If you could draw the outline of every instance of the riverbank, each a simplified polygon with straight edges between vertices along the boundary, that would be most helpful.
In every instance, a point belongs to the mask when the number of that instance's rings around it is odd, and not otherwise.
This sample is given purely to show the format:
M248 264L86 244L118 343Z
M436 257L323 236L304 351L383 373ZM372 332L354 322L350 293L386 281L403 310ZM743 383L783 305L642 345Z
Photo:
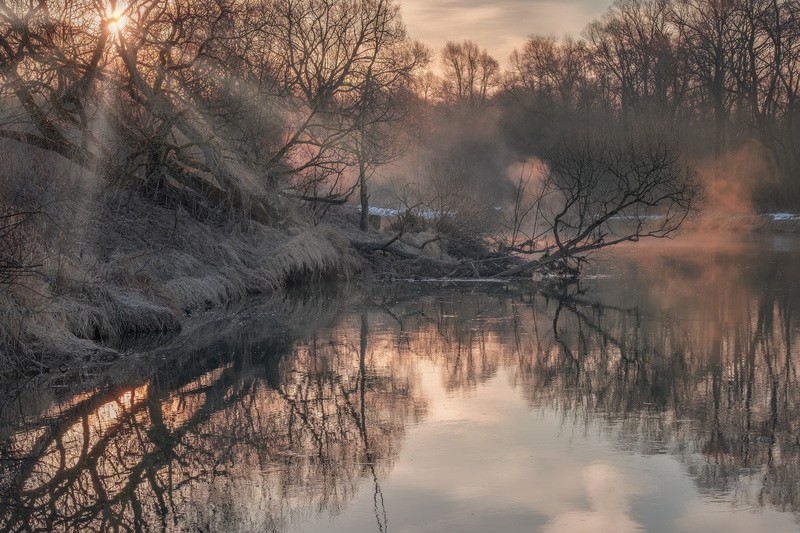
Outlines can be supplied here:
M115 346L128 337L180 330L196 314L251 296L274 294L293 287L352 279L358 273L359 279L386 281L401 278L448 276L466 268L474 278L507 267L508 257L485 261L486 247L479 249L481 261L474 263L449 254L442 236L419 229L394 239L395 228L359 232L357 216L349 209L333 209L324 223L309 223L296 211L270 226L251 221L246 224L225 219L200 221L181 208L159 206L134 194L119 191L106 196L94 195L83 201L61 202L59 209L52 209L25 235L35 268L0 292L0 381L20 376L80 373L118 359L122 354ZM473 250L459 241L458 251Z
M776 213L748 214L733 214L705 213L698 217L688 219L684 225L684 231L698 231L770 233L800 233L800 214L785 212L774 212Z
M419 228L398 238L391 227L364 233L357 230L357 219L347 208L332 212L327 225L315 225L296 220L268 226L251 221L245 229L241 224L223 224L200 221L180 209L161 207L135 197L113 198L84 207L87 213L72 215L81 221L82 231L68 233L67 252L55 253L40 249L41 264L36 274L0 294L0 381L24 375L62 376L90 372L122 357L121 340L141 335L179 331L197 314L253 295L279 293L287 288L355 278L381 284L400 279L455 277L476 278L491 276L522 260L506 255L492 255L488 249L470 250L468 258L457 256L460 251L451 240L429 228ZM741 217L705 217L687 222L688 229L800 233L800 216L782 214Z
M134 335L180 330L188 316L250 295L274 293L292 285L351 276L359 267L359 261L340 231L328 226L291 225L271 227L252 222L244 229L239 225L218 225L202 222L179 210L167 209L133 198L126 202L104 202L86 222L70 253L53 254L40 249L41 264L36 273L7 288L0 296L0 379L26 374L64 373L118 358L120 354L112 346L121 339Z

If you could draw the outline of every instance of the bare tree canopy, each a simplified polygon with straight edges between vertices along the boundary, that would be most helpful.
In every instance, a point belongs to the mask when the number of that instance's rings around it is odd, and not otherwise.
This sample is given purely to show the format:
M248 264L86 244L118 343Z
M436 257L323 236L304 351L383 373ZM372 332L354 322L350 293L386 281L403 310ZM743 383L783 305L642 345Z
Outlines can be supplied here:
M590 253L619 243L647 238L661 238L673 236L685 219L697 209L702 197L701 187L696 171L685 163L675 150L660 141L646 138L637 138L623 141L574 140L559 145L547 155L547 169L539 183L531 184L534 191L527 207L514 209L515 229L530 228L528 240L512 241L511 250L518 253L534 255L535 259L502 272L497 276L508 276L535 269L559 269L563 272L575 272Z
M485 49L481 50L477 44L468 40L460 43L449 41L442 51L441 63L444 74L441 90L443 98L447 101L454 103L476 104L486 102L497 86L499 77L499 63Z
M9 2L0 10L0 90L0 136L54 152L117 182L130 182L154 197L173 196L194 210L234 210L266 221L274 215L275 192L288 186L285 177L305 195L347 196L339 179L353 160L352 135L399 119L398 105L414 67L424 60L425 49L407 39L396 2L388 0L339 1L323 0L266 0L246 4L224 1L110 3L106 5L71 0L64 2Z

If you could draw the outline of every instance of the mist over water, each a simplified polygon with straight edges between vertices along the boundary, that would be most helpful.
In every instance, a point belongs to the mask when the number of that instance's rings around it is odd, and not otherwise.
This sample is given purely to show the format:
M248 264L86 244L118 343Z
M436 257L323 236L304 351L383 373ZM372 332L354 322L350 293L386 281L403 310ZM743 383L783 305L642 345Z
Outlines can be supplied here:
M153 361L148 378L35 405L15 396L4 402L0 470L0 527L7 530L130 527L176 530L373 531L400 530L683 531L687 530L792 531L797 528L800 455L797 438L800 279L794 266L800 257L800 241L792 236L709 239L697 236L666 244L624 247L598 260L577 290L567 293L524 286L402 284L385 291L283 301L281 313L291 316L289 328L275 322L276 302L238 307L207 331L221 334L194 338L195 346L175 338Z

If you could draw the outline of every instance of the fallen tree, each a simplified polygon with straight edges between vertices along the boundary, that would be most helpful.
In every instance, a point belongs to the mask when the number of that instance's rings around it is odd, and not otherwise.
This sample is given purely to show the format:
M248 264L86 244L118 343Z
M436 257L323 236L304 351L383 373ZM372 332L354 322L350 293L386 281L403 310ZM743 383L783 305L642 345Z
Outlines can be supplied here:
M532 208L525 213L534 218L532 222L535 233L521 245L511 248L512 252L534 257L524 263L497 275L501 277L554 268L568 274L576 274L589 255L598 250L625 242L634 242L644 238L668 238L674 236L688 216L697 210L702 191L697 174L693 168L684 162L678 151L658 140L641 138L613 141L574 141L562 144L547 156L549 168L534 199Z
M546 168L541 175L519 183L513 208L499 213L512 212L506 227L514 228L512 234L485 240L485 247L476 247L470 242L471 254L456 260L449 257L438 259L427 257L423 250L403 244L405 226L401 225L393 237L382 241L350 241L363 255L388 254L401 261L417 261L421 275L444 277L493 277L497 278L526 277L534 274L564 278L575 278L590 255L607 247L648 238L669 238L675 235L688 216L697 210L702 194L697 174L672 147L653 139L634 138L611 140L582 139L564 142L545 156Z

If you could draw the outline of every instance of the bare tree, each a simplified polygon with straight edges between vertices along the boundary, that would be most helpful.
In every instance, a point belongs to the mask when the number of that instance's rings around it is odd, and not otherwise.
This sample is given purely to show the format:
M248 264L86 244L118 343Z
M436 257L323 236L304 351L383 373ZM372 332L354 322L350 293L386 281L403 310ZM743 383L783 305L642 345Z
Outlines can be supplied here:
M403 120L408 112L412 96L410 89L413 83L413 75L417 67L426 64L429 58L428 50L420 44L414 42L411 47L403 50L403 54L396 58L393 69L394 75L388 76L384 65L384 72L374 72L370 69L357 97L358 105L355 113L353 131L350 138L349 147L356 159L358 176L357 183L360 193L360 204L361 208L360 229L365 232L368 228L369 202L367 182L378 167L397 159L404 153L409 143L399 132L398 126Z
M177 199L206 208L245 212L260 219L270 218L270 206L254 180L246 184L241 171L230 163L237 158L215 134L193 92L199 79L220 64L213 55L214 43L238 37L241 30L235 22L243 16L231 3L196 1L183 4L143 2L132 5L112 3L105 5L77 0L65 2L40 2L35 6L22 2L7 3L0 12L2 58L0 62L3 96L0 136L56 153L84 167L86 171L121 181L135 176L144 192L166 189Z
M587 106L586 98L592 90L592 66L589 62L589 57L586 43L568 38L561 42L552 37L531 36L525 43L520 51L515 50L510 57L510 69L506 77L506 85L509 90L521 92L539 99L543 105L557 105L570 110Z
M676 24L687 41L694 76L707 96L713 116L714 128L714 150L716 155L720 155L724 146L724 131L728 120L730 105L730 92L732 80L733 59L736 51L734 26L735 14L733 2L722 0L681 0L676 3L673 16Z
M469 41L459 43L451 41L447 43L441 53L441 62L444 76L442 91L445 100L454 103L478 104L486 102L498 85L499 79L499 63L485 49L481 50L476 43Z
M538 228L524 249L517 245L514 251L526 253L536 258L497 274L500 278L534 270L544 271L554 269L574 274L589 253L627 241L637 241L643 238L662 238L674 235L686 217L696 209L701 198L700 184L694 170L683 162L677 152L663 143L646 139L631 139L624 142L614 142L591 140L567 141L551 152L546 159L550 170L540 184L535 200L535 208L528 208L523 212L532 216L529 223Z
M57 2L4 2L0 11L0 95L2 106L0 117L0 136L52 151L85 167L94 168L102 149L89 127L93 112L87 102L102 67L107 60L106 53L111 34L107 25L99 24L94 20L98 15L96 6L90 2L77 1Z
M271 157L272 164L288 160L287 171L294 176L299 197L310 201L344 203L356 188L342 181L347 168L358 167L362 176L359 154L365 155L379 124L390 123L402 116L394 98L410 83L412 70L424 59L425 49L408 39L399 14L399 6L392 0L361 0L352 4L330 0L279 0L274 3L274 28L270 29L274 54L274 75L279 95L288 99L290 107L290 124L283 143Z
M610 91L618 101L622 123L627 126L636 118L652 120L660 116L672 119L684 101L688 88L688 73L683 62L686 52L681 34L672 22L672 0L625 0L615 2L606 14L587 28L586 33L591 43L594 62L600 76L608 81Z

